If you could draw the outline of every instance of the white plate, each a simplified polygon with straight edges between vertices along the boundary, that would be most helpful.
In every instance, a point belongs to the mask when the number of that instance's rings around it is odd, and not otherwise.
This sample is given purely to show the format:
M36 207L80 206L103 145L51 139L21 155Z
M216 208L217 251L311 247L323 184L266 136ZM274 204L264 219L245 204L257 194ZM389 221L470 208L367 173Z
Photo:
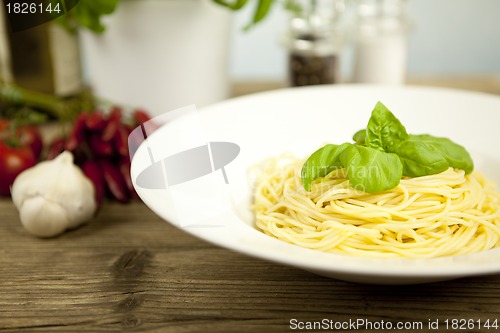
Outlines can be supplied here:
M236 143L241 149L238 157L224 167L230 185L225 184L222 172L216 171L183 184L160 190L143 189L135 184L139 195L150 208L165 220L200 238L220 246L252 256L297 267L329 277L356 282L380 284L405 284L437 281L477 275L500 273L500 248L471 255L431 259L370 259L327 253L306 249L280 241L265 235L255 229L249 207L251 200L251 183L248 178L248 168L266 157L292 152L299 156L306 156L325 142L340 143L350 140L354 132L364 127L376 102L381 101L400 119L410 133L426 133L449 137L467 147L474 159L476 167L500 185L500 97L463 91L420 87L392 87L357 85L339 85L279 90L232 99L204 108L199 114L204 133L196 126L188 130L177 121L169 122L148 138L149 153L147 145L141 145L132 161L132 180L151 163L149 152L160 159L186 149L191 134L195 137L203 137L208 141L224 141Z

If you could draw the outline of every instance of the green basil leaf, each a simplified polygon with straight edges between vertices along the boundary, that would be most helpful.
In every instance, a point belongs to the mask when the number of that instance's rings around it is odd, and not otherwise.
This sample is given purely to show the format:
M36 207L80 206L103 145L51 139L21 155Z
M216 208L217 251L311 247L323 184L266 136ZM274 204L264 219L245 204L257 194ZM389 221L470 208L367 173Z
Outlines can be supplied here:
M356 144L361 145L366 145L366 129L364 129L357 131L353 136L353 140Z
M353 137L356 144L346 143L339 145L326 145L312 154L304 164L301 172L301 176L304 188L309 191L311 183L319 177L323 177L336 168L346 168L351 186L369 193L376 193L393 188L398 185L402 176L417 177L441 173L450 167L462 169L467 173L473 172L473 161L465 148L447 138L437 137L429 135L409 135L401 123L382 103L378 102L373 110L366 129L356 132Z
M417 177L435 174L445 171L449 167L449 163L444 157L439 150L423 141L417 140L413 139L406 140L402 142L396 147L395 152L401 160L403 167L403 175L410 177Z
M441 154L447 161L451 167L464 170L466 174L472 172L474 168L473 160L467 150L462 146L458 144L447 138L441 137L436 137L431 135L425 134L420 135L410 135L411 140L416 141L424 142L432 147L441 153Z
M378 102L373 110L367 126L366 137L366 145L369 147L388 152L394 152L394 148L402 141L406 140L408 136L405 128L397 118L380 102Z
M301 177L304 188L308 191L310 191L310 185L315 179L326 176L330 172L337 168L343 167L340 162L340 153L350 144L346 143L340 145L328 144L314 152L306 161L303 166L301 172Z
M369 147L349 144L340 154L341 164L347 168L347 172L350 184L354 188L369 193L375 193L394 188L398 185L402 176L402 165L400 160L396 154L388 153Z

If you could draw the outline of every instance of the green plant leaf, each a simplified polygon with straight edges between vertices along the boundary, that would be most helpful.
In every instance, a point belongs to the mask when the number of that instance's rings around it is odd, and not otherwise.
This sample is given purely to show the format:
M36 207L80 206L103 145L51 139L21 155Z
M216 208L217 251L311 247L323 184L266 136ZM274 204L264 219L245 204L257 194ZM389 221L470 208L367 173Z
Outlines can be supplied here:
M409 139L402 142L395 148L395 152L401 160L403 167L403 175L410 177L417 177L435 174L445 171L449 166L448 161L443 156L440 151L433 146L422 141L413 139Z
M85 1L80 1L78 5L72 10L72 14L74 15L74 19L79 26L82 26L96 33L101 33L105 31L105 26L101 23L100 14L93 9L92 6L82 5Z
M285 0L283 5L284 5L285 10L286 10L296 16L300 16L303 15L304 9L301 3L299 3L295 0Z
M96 33L100 33L104 32L105 28L101 21L102 16L112 14L116 9L120 1L121 0L101 0L97 1L89 0L80 0L70 11L56 19L57 24L58 23L71 33L75 33L78 27L84 27Z
M258 4L254 13L253 19L252 22L245 27L245 30L247 30L254 26L256 24L263 20L267 15L269 12L274 2L274 0L259 0Z
M237 0L233 1L223 0L213 0L214 2L218 4L226 7L232 10L238 10L242 8L247 4L248 0Z
M79 4L83 2L85 6L87 6L92 9L95 13L97 13L101 15L107 15L112 14L115 10L120 1L121 0L104 0L94 1L84 0L80 0Z
M369 193L376 193L396 187L399 183L402 176L403 167L399 158L396 154L384 152L374 148L350 144L348 147L341 152L340 156L341 164L347 168L347 173L351 187Z
M397 118L391 113L387 107L380 102L378 102L373 110L367 126L366 135L366 145L369 147L388 152L393 152L395 146L408 138L408 135L405 128Z
M353 137L355 144L347 143L340 145L326 145L311 155L303 165L301 175L304 188L309 191L311 183L316 179L324 176L336 168L346 168L351 186L369 193L375 193L393 188L398 185L402 176L417 177L441 173L450 167L461 169L468 173L473 172L473 161L466 149L449 139L425 134L421 135L408 135L405 128L401 123L382 103L378 102L373 111L366 130L357 131Z
M353 140L356 144L361 145L366 145L366 129L364 129L357 131L353 136Z
M335 169L343 167L340 161L340 155L344 149L345 149L351 144L345 143L341 145L328 144L314 152L306 161L303 165L301 172L301 177L304 188L308 191L310 191L310 185L315 179L326 176L327 174Z
M414 141L424 142L432 147L440 153L443 157L448 162L451 167L464 170L466 174L472 172L474 168L474 164L472 159L470 155L466 149L462 146L454 142L448 138L440 137L436 137L431 135L425 134L419 135L410 135L410 139Z

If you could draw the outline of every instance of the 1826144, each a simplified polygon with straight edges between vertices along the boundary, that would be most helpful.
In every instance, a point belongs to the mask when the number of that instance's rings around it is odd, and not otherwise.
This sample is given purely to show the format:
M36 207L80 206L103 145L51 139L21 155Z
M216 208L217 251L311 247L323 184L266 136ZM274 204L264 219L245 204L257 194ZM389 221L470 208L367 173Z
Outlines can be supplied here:
M59 13L64 12L63 8L59 2L55 2L53 3L49 1L33 2L20 2L10 1L6 2L5 6L7 14L28 14Z
M497 331L499 327L498 319L487 319L483 320L479 319L461 319L456 318L452 319L447 319L443 321L447 330L467 330L465 331L474 330L488 330L492 329L493 331Z

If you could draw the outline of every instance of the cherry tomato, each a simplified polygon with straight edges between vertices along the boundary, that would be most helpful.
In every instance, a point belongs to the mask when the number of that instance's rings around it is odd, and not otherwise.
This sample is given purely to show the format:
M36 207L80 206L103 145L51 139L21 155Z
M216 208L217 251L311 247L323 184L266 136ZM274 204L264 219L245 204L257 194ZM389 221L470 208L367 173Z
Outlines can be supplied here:
M36 159L33 152L29 146L19 147L11 147L0 142L0 195L5 196L10 196L10 188L16 177L23 171L35 165L36 163Z
M22 146L29 146L33 152L35 159L39 159L43 146L42 139L40 133L36 127L27 125L21 126L17 128L13 131L8 128L10 121L4 119L0 121L0 141L4 143L12 140L17 141L17 145Z

